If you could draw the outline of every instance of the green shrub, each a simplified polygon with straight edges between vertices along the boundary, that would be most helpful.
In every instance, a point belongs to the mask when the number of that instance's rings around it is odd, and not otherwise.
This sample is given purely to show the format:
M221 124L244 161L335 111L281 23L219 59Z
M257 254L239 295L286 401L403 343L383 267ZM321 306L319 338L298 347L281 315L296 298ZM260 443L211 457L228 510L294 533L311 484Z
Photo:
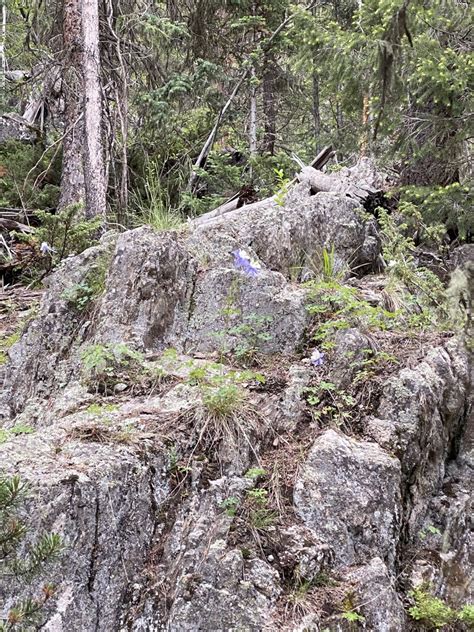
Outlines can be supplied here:
M213 386L204 386L202 390L202 400L204 405L208 412L218 417L226 417L237 411L244 401L244 393L241 387L236 384L229 383Z
M474 605L469 604L462 607L458 614L458 619L465 624L471 628L474 628Z
M269 505L268 490L259 487L252 489L246 491L246 501L249 525L258 530L264 530L273 525L274 525L277 518L277 514Z
M439 236L450 230L457 232L462 240L466 239L467 235L474 232L474 217L472 211L474 204L474 188L456 183L445 186L411 186L402 188L398 209L407 219L408 225L418 232L419 236L426 241L439 241Z
M34 244L39 247L42 242L46 242L54 250L50 264L55 265L67 256L78 254L97 243L98 233L102 223L102 218L87 220L82 217L82 207L78 203L67 207L55 214L42 210L37 210L36 215L40 221L40 226L36 228L33 234L17 234L17 238L23 241Z
M453 622L456 617L455 611L448 606L445 602L440 599L433 596L422 587L415 587L409 594L414 601L414 605L408 609L408 613L414 620L419 621L432 628L437 629L441 628Z
M86 383L97 390L102 390L107 391L122 380L131 381L135 381L138 377L145 369L143 362L143 355L122 343L101 345L101 344L92 345L85 349L81 355L83 373Z
M19 476L8 477L0 476L0 559L2 563L2 579L21 580L23 585L31 583L33 579L43 572L46 567L59 556L63 548L62 540L58 534L54 533L43 534L39 536L26 554L19 548L28 532L28 526L20 516L21 507L29 493L28 485L22 482ZM54 595L55 589L51 584L45 584L42 588L42 598L27 598L13 606L7 613L7 618L0 621L0 632L8 632L35 629L41 618L41 613L47 601Z
M43 148L40 144L32 145L19 141L11 140L0 144L0 165L5 167L4 173L0 177L0 206L7 207L35 209L54 209L57 205L59 194L60 170L60 156L54 157L54 151L50 151L43 155Z
M104 293L107 273L109 268L110 256L108 253L102 253L87 272L83 280L68 287L62 292L61 297L79 311L83 311L90 307L94 300Z

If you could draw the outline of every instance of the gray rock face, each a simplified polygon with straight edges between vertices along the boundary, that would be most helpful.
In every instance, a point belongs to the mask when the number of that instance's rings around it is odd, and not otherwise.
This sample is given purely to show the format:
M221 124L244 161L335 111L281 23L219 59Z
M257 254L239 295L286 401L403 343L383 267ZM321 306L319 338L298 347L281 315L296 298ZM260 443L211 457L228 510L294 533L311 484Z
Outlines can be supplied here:
M420 522L426 510L426 499L440 487L445 471L445 465L451 451L455 450L465 420L466 394L469 390L470 379L469 374L468 356L456 340L450 340L444 346L430 350L423 361L414 369L403 368L397 377L386 384L377 414L379 418L370 420L367 427L368 433L386 449L397 455L401 460L403 476L410 484L409 508L407 518L411 536L415 536L419 532Z
M11 348L2 402L7 407L6 442L0 442L0 465L7 476L17 473L32 486L26 516L30 531L25 546L41 531L58 531L66 544L63 557L44 572L44 579L57 584L57 594L43 614L42 629L52 632L222 632L303 630L351 632L354 626L340 615L347 597L364 617L366 631L401 632L411 625L403 610L400 586L427 580L458 608L469 598L473 449L473 426L469 408L470 360L460 341L440 337L439 344L386 381L372 415L360 424L360 437L348 436L338 430L317 428L305 400L305 389L326 378L344 390L371 344L367 335L355 329L338 333L332 360L316 368L298 351L308 332L305 289L294 282L319 270L322 248L334 249L335 267L376 266L380 243L371 223L360 219L356 202L325 192L311 196L303 183L290 191L283 207L268 201L189 228L189 233L158 233L146 228L129 231L65 261L49 279L37 319L31 322L19 343ZM120 344L143 351L148 365L164 366L163 348L176 347L165 373L147 390L134 389L126 379L104 396L82 382L81 354L88 344ZM242 400L232 414L220 415L204 400L207 384L198 369L212 366L221 378L236 367L212 364L218 352L256 344L269 381L261 385L254 376L242 378ZM67 298L70 288L90 281L90 273L100 266L105 276L91 308L81 311ZM0 583L0 619L29 590L19 582ZM262 266L253 278L235 268L232 250L244 247ZM372 303L378 304L384 284L378 277L370 290ZM15 429L33 425L33 433L14 436Z
M189 241L190 247L209 261L222 261L234 247L251 248L268 268L282 272L286 277L291 275L301 277L305 270L309 274L316 269L321 269L323 247L330 251L334 246L335 264L339 270L347 266L366 266L369 271L376 261L380 250L380 243L374 223L362 220L359 213L360 207L356 202L339 194L327 193L310 194L310 187L302 183L295 186L287 193L283 206L272 200L249 205L192 229Z
M169 535L165 540L163 553L158 566L153 573L155 580L136 609L133 620L124 622L125 630L130 626L133 631L160 630L195 632L206 630L260 630L268 618L271 608L281 591L278 573L267 563L260 559L244 560L241 550L229 546L228 541L232 519L218 506L230 495L236 494L242 487L238 480L221 479L214 482L211 488L203 494L192 494L177 515ZM168 610L165 606L166 599L172 604Z
M250 278L235 270L219 268L206 273L197 281L194 296L194 304L186 341L187 348L202 351L220 350L231 351L241 344L258 344L258 350L265 353L292 352L301 339L309 319L305 305L306 291L289 286L281 274L264 270L258 276Z
M5 143L9 141L19 141L28 143L32 143L36 138L36 134L33 129L29 126L27 121L23 121L22 117L14 114L0 116L0 143Z
M336 333L334 342L335 346L334 351L334 355L331 367L331 380L341 389L347 388L351 383L357 371L361 369L363 361L368 359L368 353L371 349L371 344L368 337L355 328L344 329Z
M124 342L140 349L153 350L175 345L179 339L184 338L189 315L196 265L184 248L179 244L176 236L171 233L158 234L145 227L125 233L119 237L107 278L107 282L98 317L99 326L95 339L103 343Z
M23 481L29 483L34 491L33 506L28 518L29 533L26 544L30 544L34 537L43 532L56 532L60 534L65 548L59 562L47 572L48 582L57 585L56 607L53 612L46 612L46 629L52 632L82 632L117 629L119 605L133 575L143 567L148 547L159 522L155 512L167 495L167 482L159 476L164 461L156 456L146 457L123 445L89 443L72 439L69 434L74 426L64 420L59 428L44 429L41 433L16 438L0 446L0 460L3 472L20 472ZM28 594L25 584L0 582L0 602L6 611Z
M38 316L28 323L26 331L19 342L9 349L10 364L5 379L5 388L1 398L7 406L7 414L21 411L28 399L45 397L55 391L59 385L65 386L77 370L77 362L74 361L73 352L87 336L87 331L91 321L85 323L79 312L69 303L64 294L65 290L78 284L85 283L90 270L104 258L108 257L113 246L113 240L108 240L104 243L89 249L77 256L66 259L58 269L45 281L46 291L42 299Z
M297 513L306 525L322 540L332 547L337 562L343 566L367 562L373 557L381 557L386 560L389 566L393 566L396 554L396 542L400 519L400 487L401 477L399 461L385 453L377 444L353 440L333 430L326 430L314 443L295 486L294 500Z
M360 609L365 619L366 628L372 632L399 632L408 628L405 611L401 601L395 590L394 582L390 575L386 566L380 558L374 557L369 564L349 571L346 576L348 580L355 583L355 604L361 604Z

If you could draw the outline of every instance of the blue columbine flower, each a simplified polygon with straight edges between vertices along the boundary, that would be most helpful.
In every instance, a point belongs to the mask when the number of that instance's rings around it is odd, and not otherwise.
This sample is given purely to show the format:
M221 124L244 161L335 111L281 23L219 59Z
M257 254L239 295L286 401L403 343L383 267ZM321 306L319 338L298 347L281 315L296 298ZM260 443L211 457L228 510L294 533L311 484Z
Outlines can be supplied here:
M232 252L234 259L234 263L235 267L242 270L247 276L251 277L255 277L261 270L261 266L256 260L251 258L249 254L243 249L239 249Z
M41 243L40 248L40 252L44 255L51 255L56 252L56 249L52 247L46 242L45 241Z
M318 367L322 365L324 361L325 353L320 351L316 349L314 349L311 355L310 360L311 364L316 367Z

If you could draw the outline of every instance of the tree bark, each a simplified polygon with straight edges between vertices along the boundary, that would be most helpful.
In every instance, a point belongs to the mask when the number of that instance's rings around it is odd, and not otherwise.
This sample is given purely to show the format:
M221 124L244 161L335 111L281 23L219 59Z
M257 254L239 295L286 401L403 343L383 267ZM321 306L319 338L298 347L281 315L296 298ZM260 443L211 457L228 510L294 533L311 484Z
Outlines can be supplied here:
M249 137L249 149L251 157L255 156L257 152L257 88L253 82L251 86L250 107ZM255 69L256 68L252 67L251 75L251 79L256 80L256 75Z
M82 0L82 28L84 47L83 74L84 80L84 116L85 132L84 155L84 170L86 189L86 217L91 218L101 216L105 218L106 208L106 184L102 130L102 101L100 71L101 66L99 48L99 21L98 0Z
M5 47L6 37L7 15L6 0L0 0L1 4L2 14L1 30L0 39L0 51L1 69L0 86L3 90L5 86L6 74L7 69Z
M84 127L82 107L83 100L82 77L82 44L81 11L80 0L65 0L63 7L63 46L65 53L63 61L64 69L62 82L65 106L64 120L65 132L63 143L63 151L60 196L58 206L59 211L73 204L83 204L85 197L85 187L82 152L84 137Z
M273 155L275 151L276 133L276 114L275 87L277 76L274 55L270 52L265 55L264 65L263 86L263 99L264 127L263 150Z

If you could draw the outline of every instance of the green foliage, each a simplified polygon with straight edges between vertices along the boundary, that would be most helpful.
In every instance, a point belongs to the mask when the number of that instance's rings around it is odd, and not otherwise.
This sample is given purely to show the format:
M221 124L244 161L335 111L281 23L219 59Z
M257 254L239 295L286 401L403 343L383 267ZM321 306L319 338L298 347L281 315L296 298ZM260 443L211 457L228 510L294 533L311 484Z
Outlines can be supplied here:
M245 474L245 478L249 478L253 480L256 479L263 477L266 475L266 471L263 469L259 467L253 467L255 468L250 468Z
M83 374L86 384L98 390L108 391L117 383L122 380L134 382L144 370L143 355L122 343L104 345L98 344L87 347L81 355Z
M102 223L102 218L87 220L82 217L82 205L75 204L67 207L55 214L40 209L35 213L41 223L32 236L27 234L20 237L25 241L39 245L44 241L56 251L53 255L53 264L56 264L69 255L78 254L93 245L97 243L98 232Z
M248 514L249 525L255 529L260 530L264 530L273 525L274 525L277 518L277 514L269 505L268 490L261 488L255 488L246 491L246 507Z
M138 184L139 188L135 190L132 196L132 204L137 217L135 221L139 224L143 223L148 224L157 230L168 230L177 229L182 225L183 220L178 211L172 209L169 191L163 186L163 179L158 165L148 160L146 166L142 182Z
M32 582L32 580L45 570L47 566L59 556L63 549L62 539L57 533L41 534L31 546L26 554L20 547L28 532L28 525L20 518L21 507L29 493L29 487L17 476L9 477L1 476L0 481L0 560L2 564L2 575L13 580L21 580L23 584ZM42 610L46 602L54 593L54 587L46 583L42 590L43 595L42 599L27 598L10 609L5 620L0 620L0 632L11 632L29 629L39 622Z
M82 281L71 285L62 292L61 297L77 310L81 312L89 308L93 303L105 290L105 283L110 261L110 256L103 252L90 267Z
M338 330L354 327L382 330L393 328L395 321L395 314L379 307L373 306L359 296L357 289L334 281L311 281L306 286L310 289L308 311L315 316L316 324L314 339L321 343L322 349L330 349L332 345L332 338Z
M458 619L463 623L470 627L474 627L474 605L469 604L462 607L458 614Z
M231 496L226 499L221 503L221 507L229 517L236 517L238 507L240 502L237 497Z
M402 188L398 210L407 218L410 227L416 229L419 235L429 241L438 241L440 236L448 230L453 230L457 231L461 239L466 239L468 232L474 233L474 215L472 211L474 204L474 190L472 186L464 186L459 183L453 183L446 186L410 186Z
M320 381L316 386L306 387L304 391L308 403L311 407L311 412L314 419L324 423L333 424L337 426L349 427L352 416L352 410L356 403L354 397L349 393L342 389L338 389L333 383L325 381Z
M289 184L291 180L285 176L283 169L279 168L273 168L276 175L278 188L274 196L276 201L277 205L281 206L285 206L286 197L288 192Z
M114 404L100 404L94 403L87 406L86 412L90 414L101 416L107 413L114 412L118 409L118 406Z
M8 359L7 353L10 348L18 341L20 337L20 331L16 331L4 337L0 338L0 365L5 364Z
M419 535L420 540L425 540L428 535L441 535L441 531L437 528L432 525L428 525L427 527L421 530L420 531L418 535Z
M365 355L363 360L355 363L357 370L356 374L353 380L353 384L357 384L369 381L379 372L391 365L399 363L397 359L394 355L381 351L374 352L372 349L365 349L361 352ZM351 362L350 366L351 368L355 365Z
M421 308L437 307L441 304L443 296L443 286L434 273L427 269L416 264L413 254L415 246L412 238L406 234L407 224L397 225L392 217L383 209L379 209L379 222L382 228L383 246L383 255L388 267L387 272L394 279L403 282L406 286L418 300Z
M59 193L59 178L60 168L59 161L52 156L54 152L50 151L43 155L43 148L39 145L33 145L18 141L11 140L0 144L0 207L7 207L37 209L51 209L56 207Z
M365 618L361 615L355 611L351 610L347 610L349 611L346 611L341 614L341 618L342 618L350 622L361 623L365 622Z
M415 621L420 621L431 628L438 629L450 624L455 620L456 616L455 611L448 606L440 599L435 597L428 593L424 587L416 587L409 594L412 598L415 604L408 609L409 614Z
M0 429L0 444L4 443L13 437L23 434L31 434L35 432L35 429L27 424L15 424L12 428L8 429Z
M272 339L270 330L273 320L272 316L259 315L252 313L242 317L242 323L229 328L226 333L231 336L236 336L242 339L234 347L233 352L238 360L249 362L253 361L264 346L268 342Z
M241 406L244 400L245 395L241 387L236 384L229 383L215 386L204 386L202 389L202 400L205 407L211 414L217 417L227 417L238 410Z

